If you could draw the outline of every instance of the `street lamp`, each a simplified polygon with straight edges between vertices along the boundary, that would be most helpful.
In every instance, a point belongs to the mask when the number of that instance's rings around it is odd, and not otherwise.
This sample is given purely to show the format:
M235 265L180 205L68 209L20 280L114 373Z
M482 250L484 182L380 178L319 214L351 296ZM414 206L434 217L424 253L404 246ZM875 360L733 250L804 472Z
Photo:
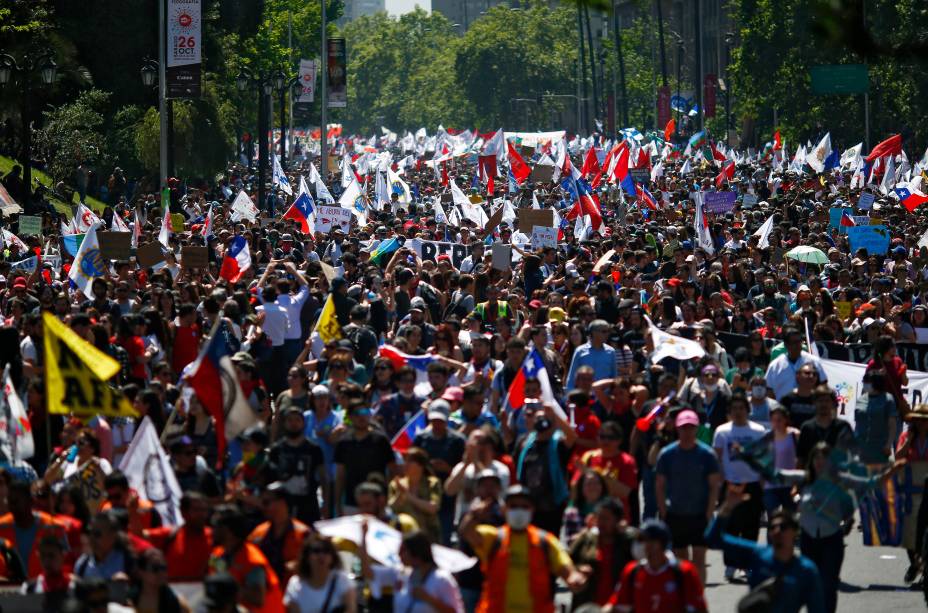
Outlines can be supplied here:
M258 207L263 209L266 189L265 184L269 169L268 114L270 101L268 99L273 92L276 79L274 74L255 74L243 66L236 78L236 86L240 92L245 92L251 88L258 93L258 177L257 181Z
M158 72L158 68L156 63L149 61L144 64L140 71L142 82L145 87L154 87L157 82Z
M274 85L279 95L280 113L280 134L281 138L280 157L281 168L286 164L287 151L286 138L286 95L289 89L297 96L302 93L302 86L298 76L288 79L286 75L283 71L278 71L274 77Z
M165 178L174 176L174 157L173 134L174 130L173 119L173 103L172 99L166 99L164 109L159 108L159 113L164 112L167 117L162 124L164 128L163 138L165 142L165 150L164 167L161 171ZM150 58L146 58L140 70L140 75L143 86L147 88L156 88L160 90L160 67L158 62Z
M13 82L14 77L18 77L21 94L20 105L20 112L22 127L22 148L20 158L23 169L23 183L25 188L26 206L31 199L32 189L32 173L31 169L32 139L29 102L34 90L30 77L37 72L42 84L50 87L57 79L57 66L50 54L46 53L24 58L20 64L10 54L0 53L0 86L5 86Z
M729 69L731 58L731 49L735 40L735 34L732 32L727 32L724 39L726 48L725 83L724 92L725 90L726 120L725 126L726 142L726 146L731 146L730 132L731 124L731 90L732 86Z

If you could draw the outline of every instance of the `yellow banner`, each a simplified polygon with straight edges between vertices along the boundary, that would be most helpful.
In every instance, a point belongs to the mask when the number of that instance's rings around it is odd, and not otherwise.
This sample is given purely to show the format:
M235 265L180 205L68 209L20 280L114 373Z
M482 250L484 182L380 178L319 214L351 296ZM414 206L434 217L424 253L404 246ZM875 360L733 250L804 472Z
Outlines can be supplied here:
M49 414L73 414L79 417L88 418L98 414L109 416L138 416L137 412L119 390L106 381L120 371L120 364L114 359L83 339L50 313L43 314L46 375L46 392Z
M330 294L327 298L317 323L316 329L324 343L341 339L342 337L342 331L337 319L332 295Z

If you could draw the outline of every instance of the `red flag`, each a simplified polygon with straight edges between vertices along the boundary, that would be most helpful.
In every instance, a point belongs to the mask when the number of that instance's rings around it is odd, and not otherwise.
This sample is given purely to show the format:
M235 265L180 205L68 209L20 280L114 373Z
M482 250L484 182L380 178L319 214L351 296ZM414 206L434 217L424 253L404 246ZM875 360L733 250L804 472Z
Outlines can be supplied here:
M840 226L847 227L852 227L857 226L855 222L849 215L846 211L842 215L840 222Z
M716 187L720 189L724 181L731 181L734 177L735 169L735 165L733 161L730 161L724 164L721 171L715 180Z
M518 184L520 185L531 175L531 170L520 155L515 149L512 144L507 141L508 153L510 168Z
M877 144L866 158L867 164L871 163L878 158L891 155L898 155L902 150L902 139L901 134L897 134Z
M723 162L728 159L728 158L717 149L714 143L710 143L710 147L714 160Z
M665 127L664 134L664 140L669 142L676 129L676 124L675 119L671 118L667 123Z
M779 130L776 130L774 134L774 143L773 150L776 151L782 149L782 144L780 132Z
M595 147L591 147L588 151L581 169L581 175L587 179L592 175L600 172L600 167Z

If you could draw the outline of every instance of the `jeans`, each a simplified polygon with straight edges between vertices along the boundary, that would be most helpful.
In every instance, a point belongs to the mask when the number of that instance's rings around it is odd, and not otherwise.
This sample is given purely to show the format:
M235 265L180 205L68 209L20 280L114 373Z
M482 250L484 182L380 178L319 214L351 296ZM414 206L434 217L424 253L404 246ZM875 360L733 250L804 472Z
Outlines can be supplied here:
M304 342L299 339L285 339L283 346L284 350L284 357L288 370L293 365L303 348Z
M642 521L650 518L656 518L658 515L658 508L655 491L655 472L653 467L647 466L642 470L641 479L641 484L644 501L644 509L641 518Z
M790 510L794 510L795 503L791 495L791 487L787 486L785 487L774 487L764 489L763 496L764 507L767 511L768 519L770 514L775 510L781 507Z
M763 511L762 488L759 482L746 483L745 493L749 495L749 499L738 504L732 511L725 530L728 534L748 540L757 542L759 534L761 518ZM736 566L724 555L726 566ZM726 491L730 484L726 483L725 487ZM720 496L724 499L725 493Z
M818 568L822 581L825 603L825 609L827 613L835 613L837 603L837 594L840 582L840 573L844 557L844 541L842 532L840 530L833 535L826 537L814 537L803 531L800 537L800 549L803 555L812 560Z

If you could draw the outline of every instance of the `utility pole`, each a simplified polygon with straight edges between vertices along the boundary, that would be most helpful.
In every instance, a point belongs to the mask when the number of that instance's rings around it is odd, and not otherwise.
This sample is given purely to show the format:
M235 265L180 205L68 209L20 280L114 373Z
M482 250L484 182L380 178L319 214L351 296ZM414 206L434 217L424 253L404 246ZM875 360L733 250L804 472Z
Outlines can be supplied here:
M320 165L320 172L324 181L327 177L328 166L327 153L327 55L326 12L326 0L320 0L321 4L321 105L320 149L321 158Z
M665 47L664 29L663 18L662 0L656 0L658 26L659 44L661 66L662 86L666 88L668 85L668 78L667 63Z
M704 126L703 73L702 42L701 5L701 0L694 0L694 19L695 23L694 36L694 44L695 67L694 84L696 92L698 110L697 119L699 130L703 130Z
M580 69L579 73L582 90L583 106L584 111L587 111L587 94L586 71L586 55L584 37L582 11L582 6L578 5L577 11L580 58ZM584 112L586 116L587 122L580 121L580 126L585 127L588 122L588 112Z
M619 25L619 20L616 3L613 8L613 35L619 70L619 77L622 103L621 103L623 127L629 127L628 103L627 99L626 78L625 70L624 53L622 49L621 36Z
M162 190L167 186L168 169L168 137L169 133L166 89L166 0L158 0L159 12L159 27L158 31L159 51L158 69L159 73L159 99L160 131L159 148L160 186Z
M589 62L592 81L592 100L593 118L595 118L599 111L598 96L597 77L597 73L595 65L595 57L590 16L588 6L584 6L584 18L586 26L587 38L589 54Z

